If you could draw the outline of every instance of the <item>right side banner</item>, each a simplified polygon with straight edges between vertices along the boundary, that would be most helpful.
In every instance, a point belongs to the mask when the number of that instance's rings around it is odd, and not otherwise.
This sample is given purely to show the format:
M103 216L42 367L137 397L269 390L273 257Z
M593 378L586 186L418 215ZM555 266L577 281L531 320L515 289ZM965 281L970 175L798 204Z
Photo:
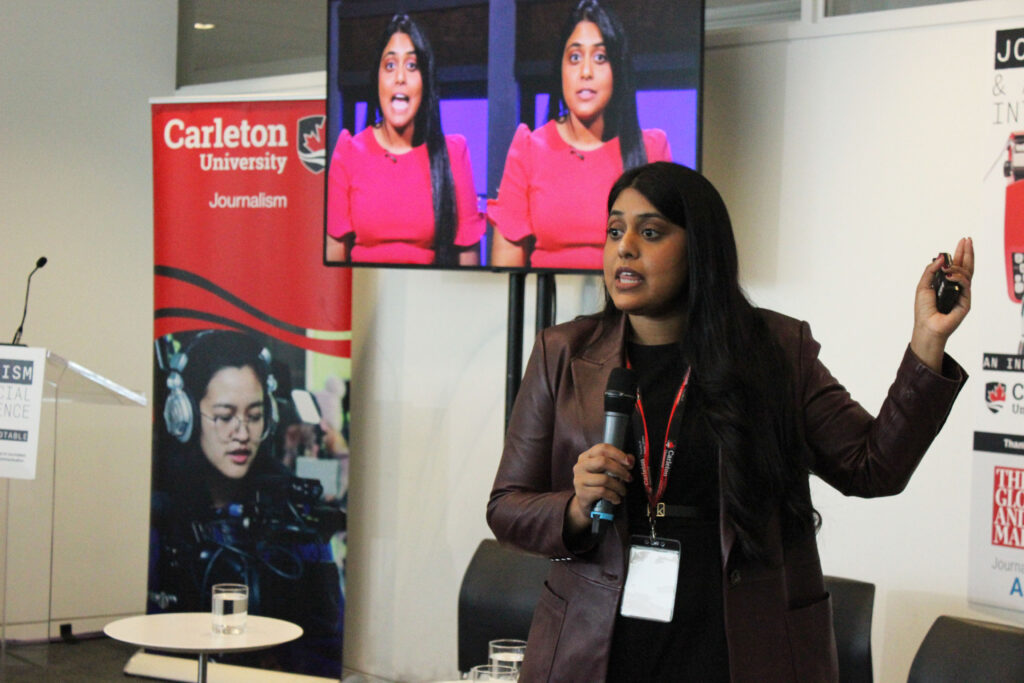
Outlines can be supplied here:
M970 396L976 408L972 478L972 503L968 598L973 602L1024 612L1024 121L1024 27L995 30L989 39L994 43L992 71L985 86L988 102L985 143L999 158L985 177L985 215L986 249L997 249L1002 245L1001 266L994 275L999 288L977 289L974 294L984 334L981 368L976 374L982 381L974 385L983 396Z

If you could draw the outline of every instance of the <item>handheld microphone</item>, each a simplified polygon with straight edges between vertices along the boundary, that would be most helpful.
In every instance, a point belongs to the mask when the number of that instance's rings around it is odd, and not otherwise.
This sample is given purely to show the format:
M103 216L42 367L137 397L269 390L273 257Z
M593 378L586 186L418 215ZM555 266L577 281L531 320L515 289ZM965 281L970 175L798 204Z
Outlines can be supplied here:
M613 369L609 377L604 396L605 416L603 441L620 449L624 446L626 430L636 401L636 380L634 370L627 368L618 367ZM614 518L613 504L609 500L601 499L595 505L590 513L592 535L599 535Z
M43 256L37 260L35 268L31 271L27 279L25 299L23 314L18 328L12 340L11 345L20 345L20 341L27 312L30 284L32 276L39 269L46 265L47 261L47 257Z

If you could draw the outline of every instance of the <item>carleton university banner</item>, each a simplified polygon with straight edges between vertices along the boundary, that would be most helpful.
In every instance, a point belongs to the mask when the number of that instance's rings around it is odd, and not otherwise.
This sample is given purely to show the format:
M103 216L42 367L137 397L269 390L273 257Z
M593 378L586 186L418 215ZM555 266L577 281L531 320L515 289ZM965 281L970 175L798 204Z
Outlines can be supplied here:
M209 611L213 584L238 583L248 585L248 614L280 618L299 624L305 633L299 641L258 653L220 658L228 663L340 678L343 623L351 324L351 271L322 265L324 173L324 102L280 100L201 102L167 101L152 103L154 176L155 270L153 486L148 611Z
M969 596L971 601L1024 612L1024 325L1024 130L1024 26L990 31L981 44L990 57L992 68L982 82L985 101L986 156L999 159L985 178L985 230L989 239L976 240L992 251L983 260L1000 268L973 290L976 308L983 313L980 327L986 331L977 388L972 483L971 546L969 574Z

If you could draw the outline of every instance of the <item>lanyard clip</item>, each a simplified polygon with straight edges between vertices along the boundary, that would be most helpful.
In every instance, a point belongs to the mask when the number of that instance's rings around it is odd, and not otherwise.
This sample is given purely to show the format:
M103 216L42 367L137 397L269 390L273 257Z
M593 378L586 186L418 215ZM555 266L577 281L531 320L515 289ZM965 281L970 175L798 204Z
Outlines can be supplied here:
M663 501L656 504L654 516L660 518L666 517L666 505ZM651 513L650 503L647 506L647 514L650 519Z
M655 521L657 517L665 517L665 503L660 502L655 505L655 513L653 516L650 504L648 504L646 508L650 529L650 538L652 542L656 539L656 534Z

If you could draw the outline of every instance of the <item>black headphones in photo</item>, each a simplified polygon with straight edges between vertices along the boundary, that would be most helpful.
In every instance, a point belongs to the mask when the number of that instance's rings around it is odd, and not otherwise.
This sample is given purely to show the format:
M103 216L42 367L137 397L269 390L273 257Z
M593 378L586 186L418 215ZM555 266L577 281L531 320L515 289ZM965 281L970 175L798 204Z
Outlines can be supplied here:
M219 331L206 331L197 335L184 350L173 354L168 363L168 373L166 384L169 391L164 407L163 416L168 433L178 441L184 444L190 440L195 426L195 417L199 412L197 398L190 395L186 389L183 373L189 361L189 355L203 339L211 335L225 334ZM279 418L276 398L274 394L278 386L271 367L272 357L268 348L264 346L252 362L261 366L265 373L266 379L264 390L265 414L266 418L261 440L265 439L273 433Z

